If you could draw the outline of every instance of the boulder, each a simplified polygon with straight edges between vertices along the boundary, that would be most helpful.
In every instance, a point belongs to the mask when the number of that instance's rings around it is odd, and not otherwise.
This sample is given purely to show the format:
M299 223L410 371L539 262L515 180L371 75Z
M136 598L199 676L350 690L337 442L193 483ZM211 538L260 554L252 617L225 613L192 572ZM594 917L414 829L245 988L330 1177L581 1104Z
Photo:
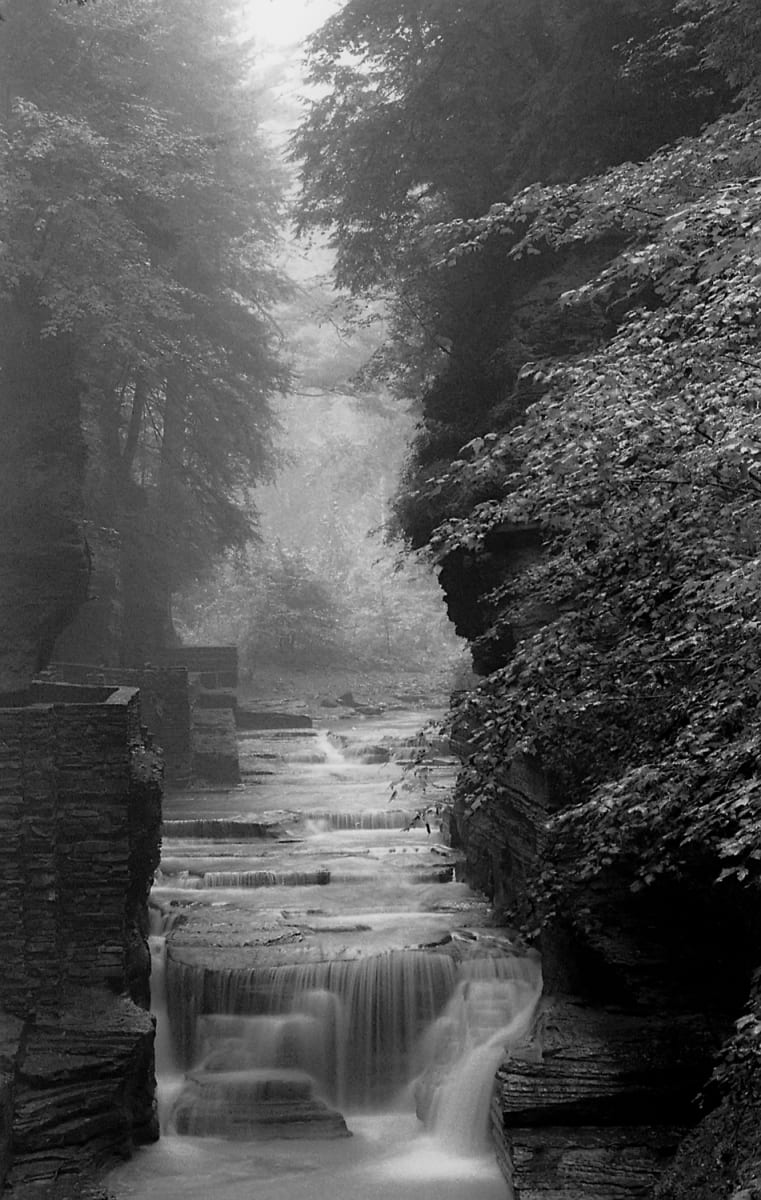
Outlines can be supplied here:
M42 1016L25 1028L14 1064L13 1085L12 1161L6 1178L14 1197L27 1198L62 1176L90 1172L115 1158L127 1156L134 1146L157 1139L158 1125L154 1096L153 1048L155 1027L149 1013L125 999L85 991L70 997L67 1009L61 1014Z

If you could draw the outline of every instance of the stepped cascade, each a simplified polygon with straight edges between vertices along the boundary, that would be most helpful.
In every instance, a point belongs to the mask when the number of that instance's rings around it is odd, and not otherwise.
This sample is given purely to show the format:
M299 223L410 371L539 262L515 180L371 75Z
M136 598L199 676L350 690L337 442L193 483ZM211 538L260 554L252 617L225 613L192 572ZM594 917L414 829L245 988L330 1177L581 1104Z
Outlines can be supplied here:
M532 1058L542 987L540 960L494 926L488 905L458 879L459 856L447 843L441 826L456 765L441 749L431 753L423 785L402 783L402 767L428 714L401 710L321 728L247 728L238 736L242 784L235 788L175 791L166 800L162 859L152 894L153 1011L156 1017L161 1142L114 1175L114 1193L140 1197L183 1175L183 1197L214 1193L239 1200L239 1170L255 1148L256 1195L291 1200L308 1195L429 1196L500 1200L510 1194L489 1144L489 1124L495 1074L506 1055Z

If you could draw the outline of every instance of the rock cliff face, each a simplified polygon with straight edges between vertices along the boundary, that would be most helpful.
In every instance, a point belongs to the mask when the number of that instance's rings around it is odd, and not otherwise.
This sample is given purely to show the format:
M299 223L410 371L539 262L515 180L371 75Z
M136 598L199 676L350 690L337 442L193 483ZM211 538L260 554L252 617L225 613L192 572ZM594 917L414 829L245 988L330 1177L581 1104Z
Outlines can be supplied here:
M147 897L158 858L161 814L159 763L142 739L138 694L132 689L90 688L48 684L30 689L23 704L0 710L0 869L6 890L0 920L0 1183L12 1197L63 1195L68 1184L78 1187L86 1173L158 1134L154 1098L153 1023L148 1011L150 962L147 945Z
M545 1010L529 1060L507 1060L499 1071L492 1115L498 1157L520 1200L630 1200L658 1196L660 1200L754 1199L761 1174L758 1104L751 1084L744 1101L726 1101L705 1116L698 1101L710 1080L717 1053L744 1006L756 956L751 915L741 909L730 891L718 899L715 889L661 884L637 895L612 870L591 889L585 914L562 912L540 935L546 991ZM547 844L547 822L564 801L538 761L520 755L496 772L496 796L470 808L461 798L453 814L454 836L466 852L469 880L492 897L497 908L530 925L534 922L529 897L541 875ZM452 614L476 644L476 664L488 671L511 650L489 638L491 612L479 601L484 574L521 569L530 551L522 544L516 557L509 538L497 551L500 561L451 563L442 576ZM532 630L520 627L510 634L515 645ZM467 730L462 730L461 754L468 756ZM537 613L538 624L552 615Z
M685 1137L700 1118L698 1098L710 1079L715 1056L742 1007L750 965L748 952L732 942L730 913L721 922L699 896L662 895L662 909L635 900L612 880L598 895L598 920L582 930L570 915L544 930L541 939L546 985L545 1013L535 1041L535 1061L510 1060L500 1069L492 1119L498 1155L515 1188L517 1200L606 1200L653 1196ZM518 760L505 772L499 802L455 814L458 836L468 858L472 880L505 909L524 913L527 886L540 871L546 819L553 808L550 787L536 764ZM699 1148L714 1186L723 1169L715 1164L717 1146L710 1131L715 1125L738 1127L739 1113L719 1110L685 1145ZM664 1198L693 1196L678 1180L686 1170L694 1172L694 1148L678 1155ZM703 1198L732 1195L728 1174L721 1191L695 1191ZM758 1126L745 1115L749 1131Z

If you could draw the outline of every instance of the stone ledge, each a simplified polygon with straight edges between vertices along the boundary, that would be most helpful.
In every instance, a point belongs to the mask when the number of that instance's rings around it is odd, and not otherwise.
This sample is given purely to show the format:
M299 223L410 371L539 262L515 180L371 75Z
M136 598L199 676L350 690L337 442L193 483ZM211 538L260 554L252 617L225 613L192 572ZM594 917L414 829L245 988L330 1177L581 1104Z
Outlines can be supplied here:
M664 1017L641 1016L579 1006L566 1001L556 1001L545 1012L537 1061L506 1060L497 1074L498 1095L506 1128L531 1125L584 1125L693 1124L695 1117L694 1099L710 1073L718 1038L701 1017L668 1015Z
M21 1186L48 1184L62 1172L98 1167L130 1152L134 1145L156 1139L158 1130L153 1092L153 1059L154 1025L151 1015L125 998L111 998L106 994L94 996L89 989L69 997L69 1008L59 1016L42 1017L34 1024L26 1027L25 1040L14 1071L13 1157L8 1179L14 1196Z
M525 1129L510 1130L508 1141L509 1162L501 1162L503 1169L511 1177L516 1196L521 1200L649 1200L664 1169L671 1160L685 1131L683 1127L641 1126L634 1127Z

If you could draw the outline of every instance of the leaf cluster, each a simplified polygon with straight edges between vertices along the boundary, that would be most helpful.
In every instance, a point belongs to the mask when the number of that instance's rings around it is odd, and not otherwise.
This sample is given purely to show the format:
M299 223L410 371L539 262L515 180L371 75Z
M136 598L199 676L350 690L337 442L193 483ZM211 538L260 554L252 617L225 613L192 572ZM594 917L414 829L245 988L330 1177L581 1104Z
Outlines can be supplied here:
M508 523L538 523L546 540L543 554L530 569L505 579L485 600L496 639L504 627L529 628L536 609L555 618L521 642L514 655L467 703L476 726L475 753L463 786L471 804L494 792L494 773L517 752L534 755L553 773L564 808L551 827L555 881L551 905L565 888L582 889L615 863L638 890L664 874L755 882L759 879L761 641L756 600L761 572L761 468L758 240L761 222L756 108L749 107L651 160L566 189L535 190L493 216L486 242L509 226L507 257L547 242L593 238L599 219L630 224L630 242L596 277L560 299L563 305L609 305L611 293L635 301L645 286L654 299L649 308L632 307L607 343L589 352L524 367L545 394L527 410L524 424L483 444L478 459L520 460L504 483L502 496L442 525L431 541L442 561L460 549L482 553L492 531ZM516 218L531 209L529 229L515 242Z

